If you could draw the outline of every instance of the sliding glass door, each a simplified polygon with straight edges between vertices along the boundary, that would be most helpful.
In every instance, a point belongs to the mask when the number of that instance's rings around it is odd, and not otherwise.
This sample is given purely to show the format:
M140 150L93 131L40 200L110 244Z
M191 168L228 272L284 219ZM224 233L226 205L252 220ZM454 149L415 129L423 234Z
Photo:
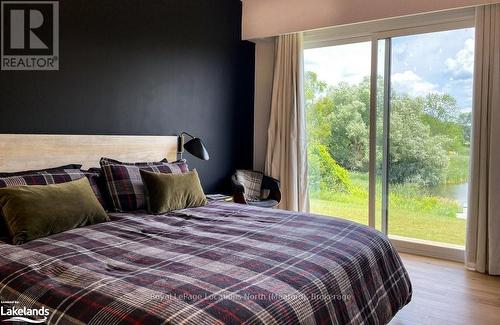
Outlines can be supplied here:
M408 238L460 245L464 245L467 202L472 98L472 82L474 50L474 29L463 29L397 37L391 38L390 73L390 81L388 171L387 177L388 187L388 234Z
M309 185L312 212L340 217L368 225L368 162L369 148L370 84L371 42L365 41L305 50L305 91L308 139Z
M305 50L305 88L308 142L309 180L312 212L340 217L376 227L394 238L412 241L424 241L431 244L464 245L467 202L472 96L472 80L474 51L474 27L439 31L408 30L372 35L369 39Z

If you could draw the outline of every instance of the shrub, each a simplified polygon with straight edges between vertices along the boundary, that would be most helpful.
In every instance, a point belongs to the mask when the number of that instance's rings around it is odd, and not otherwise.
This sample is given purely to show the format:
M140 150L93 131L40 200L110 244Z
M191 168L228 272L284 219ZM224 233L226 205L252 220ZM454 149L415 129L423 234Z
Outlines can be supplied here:
M308 147L308 155L309 185L311 193L326 192L324 191L335 192L349 192L351 183L348 172L345 168L341 167L330 155L326 146L318 143L310 143Z

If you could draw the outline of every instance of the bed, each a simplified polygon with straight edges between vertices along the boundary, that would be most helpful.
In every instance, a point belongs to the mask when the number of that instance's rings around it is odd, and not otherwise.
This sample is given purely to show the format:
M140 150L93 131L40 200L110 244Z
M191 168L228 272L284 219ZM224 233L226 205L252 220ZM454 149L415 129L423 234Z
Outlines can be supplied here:
M140 212L125 214L111 214L112 222L76 229L18 246L0 244L0 296L3 301L18 301L25 306L37 308L43 305L51 309L48 324L242 324L385 324L411 299L411 284L399 256L384 235L368 227L340 219L252 207L228 203L214 203L204 207L181 210L164 215L150 215Z
M32 318L51 324L374 324L387 324L395 314L410 301L412 293L410 280L399 256L385 235L371 228L341 219L223 202L212 202L205 206L174 211L165 214L151 215L143 211L109 214L111 221L75 229L14 246L0 241L0 298L2 306L16 304L33 310L48 309L47 314ZM48 153L46 143L62 153L54 164L81 161L90 164L101 155L94 148L116 155L129 151L132 145L142 148L151 143L150 148L139 154L152 158L160 150L169 157L175 156L175 138L141 138L68 136L0 135L0 149L19 155L19 159L0 160L0 169L13 169L26 161L25 168L38 168L37 164L47 164L54 154ZM0 321L8 316L0 315ZM28 159L35 155L38 160Z

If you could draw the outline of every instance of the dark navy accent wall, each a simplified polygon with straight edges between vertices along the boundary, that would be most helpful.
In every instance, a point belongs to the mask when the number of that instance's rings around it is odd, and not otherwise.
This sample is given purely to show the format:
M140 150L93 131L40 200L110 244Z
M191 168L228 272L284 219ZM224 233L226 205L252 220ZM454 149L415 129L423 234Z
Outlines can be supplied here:
M207 162L200 161L186 153L190 166L198 169L207 192L219 190L235 168L252 168L254 51L253 44L241 41L241 1L235 0L60 0L60 71L0 71L0 133L111 134L144 135L173 135L185 131L201 137L210 151L211 160Z

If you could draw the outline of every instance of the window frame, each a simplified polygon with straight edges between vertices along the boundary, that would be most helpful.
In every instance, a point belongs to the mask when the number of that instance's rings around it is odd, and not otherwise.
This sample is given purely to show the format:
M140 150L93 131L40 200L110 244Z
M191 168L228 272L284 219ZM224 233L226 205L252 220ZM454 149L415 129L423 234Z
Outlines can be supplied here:
M382 175L382 188L381 231L388 236L395 247L401 252L417 254L456 261L463 262L465 250L463 246L428 241L397 236L388 234L388 161L387 157L389 150L390 87L391 55L391 38L397 37L455 30L475 27L475 7L390 19L380 21L349 25L311 31L304 33L304 49L310 49L363 42L371 42L370 98L369 139L369 161L368 226L375 228L376 224L376 154L377 146L376 142L377 86L379 55L379 41L383 41L385 47L384 58L384 119L383 146L384 161Z

